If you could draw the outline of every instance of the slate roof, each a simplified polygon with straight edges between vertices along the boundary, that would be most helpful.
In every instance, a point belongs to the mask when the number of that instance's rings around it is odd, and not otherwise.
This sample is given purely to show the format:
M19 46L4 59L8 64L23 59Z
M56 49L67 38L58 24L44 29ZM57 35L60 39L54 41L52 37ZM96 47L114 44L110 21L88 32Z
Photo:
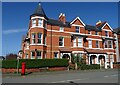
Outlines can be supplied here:
M102 28L106 22L107 21L103 22L95 26L90 25L86 25L85 28L86 30L95 31L101 31Z
M47 22L49 24L60 26L66 27L70 27L70 22L63 23L62 21L51 19L49 18Z
M45 17L47 20L47 17L40 3L39 3L37 7L34 12L30 17L36 15Z
M70 27L70 22L66 22L64 23L61 21L48 18L45 13L40 3L39 4L34 12L30 17L35 15L40 16L42 16L46 18L47 19L47 23L51 25L59 26L68 27L70 28L71 26ZM101 31L101 29L104 25L106 22L103 22L95 26L90 25L86 25L85 28L86 30L97 31Z
M96 26L88 25L86 25L85 28L86 30L95 31L100 31Z
M119 27L115 29L114 28L114 32L118 34L120 34L120 27Z

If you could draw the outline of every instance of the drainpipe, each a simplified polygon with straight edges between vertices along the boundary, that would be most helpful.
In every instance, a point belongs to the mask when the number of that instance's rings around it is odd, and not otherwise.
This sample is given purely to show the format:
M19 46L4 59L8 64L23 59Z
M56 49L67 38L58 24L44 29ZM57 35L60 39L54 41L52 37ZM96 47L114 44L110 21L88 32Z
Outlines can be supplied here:
M51 26L51 54L50 58L52 58L52 23Z

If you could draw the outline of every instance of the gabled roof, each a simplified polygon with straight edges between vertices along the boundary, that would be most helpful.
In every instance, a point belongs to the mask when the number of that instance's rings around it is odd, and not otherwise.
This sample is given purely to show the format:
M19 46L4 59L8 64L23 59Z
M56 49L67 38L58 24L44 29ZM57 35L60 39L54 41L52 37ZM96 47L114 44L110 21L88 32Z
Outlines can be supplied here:
M85 25L82 20L78 17L75 18L75 19L70 22L70 24L74 24L72 23L78 19L83 25L84 27Z
M39 3L33 14L30 16L38 15L36 16L41 16L47 18L47 17L40 3Z
M67 22L63 23L62 21L51 19L49 18L47 22L48 24L60 26L66 27L70 27L70 22Z

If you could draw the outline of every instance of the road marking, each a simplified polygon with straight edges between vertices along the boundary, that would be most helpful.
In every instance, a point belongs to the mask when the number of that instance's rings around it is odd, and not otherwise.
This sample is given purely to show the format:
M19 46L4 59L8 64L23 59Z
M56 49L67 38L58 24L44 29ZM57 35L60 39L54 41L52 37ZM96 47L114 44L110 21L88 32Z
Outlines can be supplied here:
M108 76L103 76L106 77L110 77Z
M88 79L89 78L86 78L82 79L77 79L67 80L61 81L51 82L52 83L56 83L65 82L69 81L67 82L73 81L84 80Z
M119 76L115 74L113 75L110 76Z

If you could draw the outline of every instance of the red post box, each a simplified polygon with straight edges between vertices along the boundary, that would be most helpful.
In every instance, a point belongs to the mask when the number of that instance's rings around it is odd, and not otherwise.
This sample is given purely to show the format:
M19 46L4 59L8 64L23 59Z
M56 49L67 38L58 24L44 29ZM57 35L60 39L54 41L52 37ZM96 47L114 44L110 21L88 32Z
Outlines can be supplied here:
M22 62L22 68L21 75L25 75L25 70L26 66L25 62Z

